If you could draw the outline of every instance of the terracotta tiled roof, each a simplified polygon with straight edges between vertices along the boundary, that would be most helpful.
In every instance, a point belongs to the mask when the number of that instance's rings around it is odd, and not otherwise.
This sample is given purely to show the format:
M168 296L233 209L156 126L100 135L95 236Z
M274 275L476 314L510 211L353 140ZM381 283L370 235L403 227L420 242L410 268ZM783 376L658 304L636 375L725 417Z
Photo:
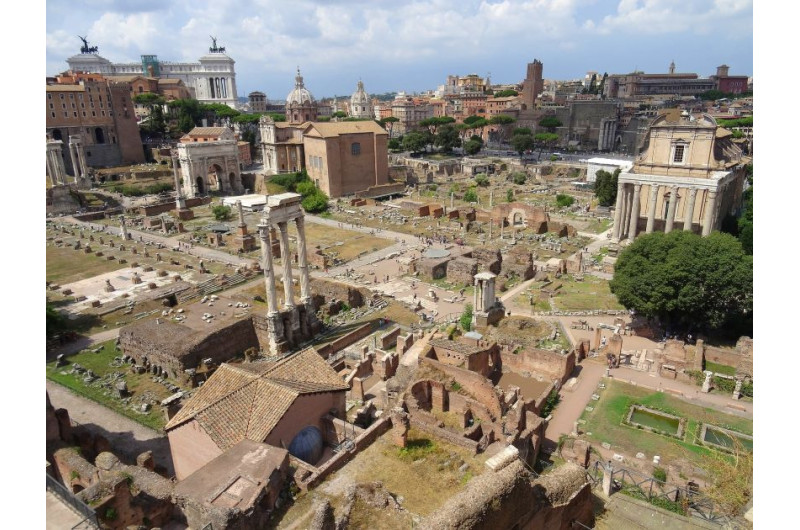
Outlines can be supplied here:
M333 137L344 134L367 133L372 133L380 135L387 135L388 133L379 125L373 120L366 120L362 121L328 122L314 122L305 134L310 136Z
M319 392L346 391L348 386L312 347L279 361L248 363L236 365L223 364L166 425L166 430L172 429L194 418L223 451L244 439L263 441L275 427L298 396L302 394Z
M227 129L224 127L196 127L187 133L184 137L216 137L222 134Z

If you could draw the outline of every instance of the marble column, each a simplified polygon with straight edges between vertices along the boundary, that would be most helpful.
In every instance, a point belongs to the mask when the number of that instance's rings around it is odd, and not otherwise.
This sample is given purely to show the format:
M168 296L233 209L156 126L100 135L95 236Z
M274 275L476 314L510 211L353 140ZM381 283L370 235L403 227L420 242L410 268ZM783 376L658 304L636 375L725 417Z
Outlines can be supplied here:
M697 193L697 188L689 188L689 194L688 201L686 205L686 210L684 218L684 231L692 231L693 216L693 212Z
M289 245L288 222L279 222L278 226L280 234L280 245L281 257L283 265L283 282L285 299L284 306L285 309L292 309L295 307L292 278L292 257Z
M304 217L299 217L295 220L298 237L297 243L298 249L298 257L300 273L301 301L304 305L308 305L311 301L311 296L310 281L308 267L306 245L306 240L304 226Z
M492 207L493 209L493 190L490 190L489 205L490 210Z
M672 186L670 189L670 200L668 208L665 230L665 233L668 233L672 231L676 211L677 201L677 186Z
M243 208L242 205L241 200L239 200L235 202L237 207L239 218L239 226L241 227L246 226L246 224L244 218Z
M80 167L80 178L86 178L88 171L88 166L86 160L84 145L79 141L76 145L76 149L78 154L78 158Z
M73 171L74 179L76 183L81 173L79 166L79 163L76 144L73 140L74 137L71 136L68 144Z
M119 218L120 220L121 231L120 234L123 240L126 241L129 239L129 236L125 222L125 216L121 214Z
M618 185L616 201L613 233L612 235L615 240L619 240L621 238L622 208L623 210L623 194L624 184L620 182Z
M631 195L629 189L629 187L626 183L623 187L623 198L622 215L620 221L620 230L619 239L622 240L626 238L629 226L630 214L630 205Z
M706 206L705 217L703 226L702 235L705 236L709 235L713 228L714 216L714 212L716 208L716 196L717 194L715 190L709 190L708 198L706 202Z
M270 226L261 222L259 225L259 236L261 241L262 257L262 267L264 271L266 286L266 292L268 308L268 315L272 316L277 315L276 290L270 235Z
M48 142L47 147L48 151L49 167L51 171L51 182L55 185L66 185L66 174L62 157L61 158L62 142L59 140Z
M173 166L173 174L176 193L176 203L177 209L181 210L186 209L186 203L183 192L181 181L179 174L179 161L177 152L173 151L171 154L171 158Z
M659 186L655 184L650 184L650 192L648 210L648 218L646 228L646 233L652 233L654 228L655 215L656 211L656 205L658 197Z
M628 236L631 241L635 240L639 216L640 206L640 195L642 184L633 184L634 190L632 202Z
M46 165L47 173L50 178L52 188L53 187L59 184L56 179L56 174L51 149L48 143L46 154Z

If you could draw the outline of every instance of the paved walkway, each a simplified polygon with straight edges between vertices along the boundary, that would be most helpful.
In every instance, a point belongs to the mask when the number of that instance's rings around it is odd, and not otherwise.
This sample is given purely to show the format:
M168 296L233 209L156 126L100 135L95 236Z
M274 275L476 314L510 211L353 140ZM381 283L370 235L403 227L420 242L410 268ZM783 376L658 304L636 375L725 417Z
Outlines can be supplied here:
M135 465L136 457L143 452L151 450L157 465L165 466L170 476L175 474L167 439L165 435L121 415L95 402L72 393L64 387L48 380L45 385L51 402L56 409L61 408L67 409L72 420L86 428L90 433L102 435L109 441L113 452L126 463Z
M577 376L577 384L569 391L562 388L559 394L561 398L545 431L545 439L542 447L548 451L555 451L560 435L572 433L574 424L580 417L589 402L604 374L605 368L602 364L585 361L576 367L573 377Z
M71 529L80 523L85 519L80 515L56 495L49 490L46 490L46 530L58 530Z

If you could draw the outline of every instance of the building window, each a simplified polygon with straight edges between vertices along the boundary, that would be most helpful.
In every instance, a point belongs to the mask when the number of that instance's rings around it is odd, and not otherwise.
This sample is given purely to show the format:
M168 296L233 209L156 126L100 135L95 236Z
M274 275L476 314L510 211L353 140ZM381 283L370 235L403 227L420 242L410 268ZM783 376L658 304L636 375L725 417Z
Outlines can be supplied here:
M351 146L351 154L354 156L360 155L360 143L356 142L354 142Z
M54 118L56 117L55 112L51 112L51 117Z
M672 162L675 163L681 164L685 162L686 149L687 145L685 144L677 144L673 146Z

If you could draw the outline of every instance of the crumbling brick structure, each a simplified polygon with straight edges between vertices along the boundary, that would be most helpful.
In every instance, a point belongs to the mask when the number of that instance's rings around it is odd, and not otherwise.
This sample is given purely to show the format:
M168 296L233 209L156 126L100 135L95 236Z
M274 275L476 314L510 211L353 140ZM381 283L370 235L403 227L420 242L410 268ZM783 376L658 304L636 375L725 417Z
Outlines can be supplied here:
M527 280L533 278L535 271L532 254L527 246L522 245L514 247L506 253L501 263L501 274L507 277L515 276L523 280Z
M593 506L591 486L587 481L584 469L577 465L568 463L537 479L533 478L520 460L516 459L498 471L485 473L471 480L463 491L448 500L445 505L423 520L419 526L431 530L492 530L502 528L525 530L572 530L574 520L590 528L593 523Z
M475 258L463 257L458 257L448 262L446 273L448 281L461 284L472 285L474 281L474 276L478 271L478 262Z
M494 248L480 247L482 248L477 248L472 251L472 257L478 261L478 269L481 271L489 271L495 274L500 274L503 259L499 249Z

